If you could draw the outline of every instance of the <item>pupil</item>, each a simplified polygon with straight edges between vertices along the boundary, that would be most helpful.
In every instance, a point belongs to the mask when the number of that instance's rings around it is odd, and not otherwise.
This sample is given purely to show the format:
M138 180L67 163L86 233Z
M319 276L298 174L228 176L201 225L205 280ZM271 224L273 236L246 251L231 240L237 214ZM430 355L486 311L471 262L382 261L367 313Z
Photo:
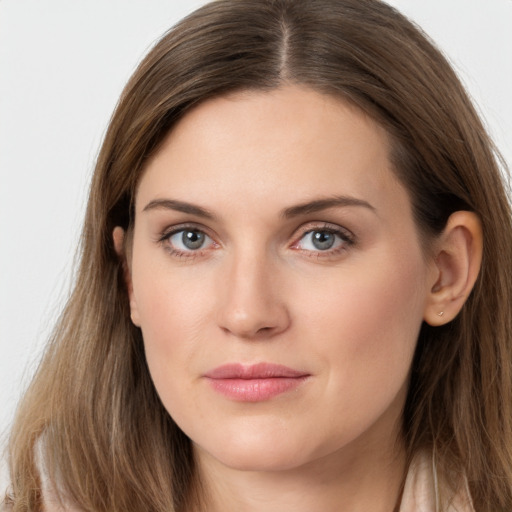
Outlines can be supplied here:
M333 234L328 232L314 232L312 241L316 249L322 250L326 250L331 248L334 244L335 238Z
M200 248L203 244L204 240L204 234L196 231L185 231L182 236L182 241L185 247L189 249L196 249Z

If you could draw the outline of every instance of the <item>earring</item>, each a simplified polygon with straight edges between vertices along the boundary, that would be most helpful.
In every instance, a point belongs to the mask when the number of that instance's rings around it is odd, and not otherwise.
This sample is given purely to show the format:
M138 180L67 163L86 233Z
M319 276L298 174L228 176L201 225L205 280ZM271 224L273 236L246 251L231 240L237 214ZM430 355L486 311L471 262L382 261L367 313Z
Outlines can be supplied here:
M442 311L436 314L441 317L444 315L444 311Z

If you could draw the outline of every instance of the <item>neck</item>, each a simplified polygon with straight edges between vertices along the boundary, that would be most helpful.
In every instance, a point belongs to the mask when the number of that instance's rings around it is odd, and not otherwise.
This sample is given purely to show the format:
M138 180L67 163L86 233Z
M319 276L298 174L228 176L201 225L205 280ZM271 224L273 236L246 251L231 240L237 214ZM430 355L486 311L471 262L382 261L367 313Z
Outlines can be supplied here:
M339 452L311 461L301 467L288 470L270 471L242 471L224 466L204 452L198 455L199 465L198 478L204 491L204 506L195 506L190 508L190 512L310 512L315 509L327 512L361 512L370 510L374 512L389 512L397 510L405 473L405 450L394 442L377 445L372 444L361 450L352 451L347 447Z

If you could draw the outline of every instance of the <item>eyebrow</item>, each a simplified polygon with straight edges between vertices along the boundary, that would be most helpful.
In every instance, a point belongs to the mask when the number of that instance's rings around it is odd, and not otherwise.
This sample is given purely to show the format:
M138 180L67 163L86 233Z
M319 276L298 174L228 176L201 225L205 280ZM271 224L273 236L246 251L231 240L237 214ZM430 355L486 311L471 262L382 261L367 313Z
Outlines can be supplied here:
M308 202L286 208L281 212L281 216L285 218L292 218L297 216L310 214L337 207L363 207L375 212L376 210L371 204L366 201L350 196L335 196L331 197L313 200ZM202 207L186 202L170 199L156 199L151 201L144 207L143 212L162 209L165 210L172 210L190 214L210 220L214 220L216 217L212 212Z
M282 213L283 218L289 218L319 212L328 209L338 207L353 207L353 206L366 208L376 213L376 209L369 202L350 196L341 196L337 196L321 199L314 200L304 203L286 208Z
M215 215L205 208L189 203L171 199L156 199L151 201L144 207L143 212L162 209L167 210L172 210L194 215L200 217L212 220L215 218Z

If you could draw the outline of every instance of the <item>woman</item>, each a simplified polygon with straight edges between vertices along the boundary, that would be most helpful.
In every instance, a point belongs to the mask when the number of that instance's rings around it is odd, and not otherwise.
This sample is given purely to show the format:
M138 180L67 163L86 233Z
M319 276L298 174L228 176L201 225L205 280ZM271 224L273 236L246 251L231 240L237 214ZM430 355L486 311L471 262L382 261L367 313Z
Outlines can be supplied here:
M57 509L106 511L127 510L225 511L234 510L451 510L502 511L512 508L510 325L511 284L505 273L512 258L511 214L492 145L454 72L430 42L402 16L381 1L217 0L194 13L165 35L141 64L124 91L105 138L94 175L83 234L81 264L75 288L39 370L19 410L10 446L13 510Z

